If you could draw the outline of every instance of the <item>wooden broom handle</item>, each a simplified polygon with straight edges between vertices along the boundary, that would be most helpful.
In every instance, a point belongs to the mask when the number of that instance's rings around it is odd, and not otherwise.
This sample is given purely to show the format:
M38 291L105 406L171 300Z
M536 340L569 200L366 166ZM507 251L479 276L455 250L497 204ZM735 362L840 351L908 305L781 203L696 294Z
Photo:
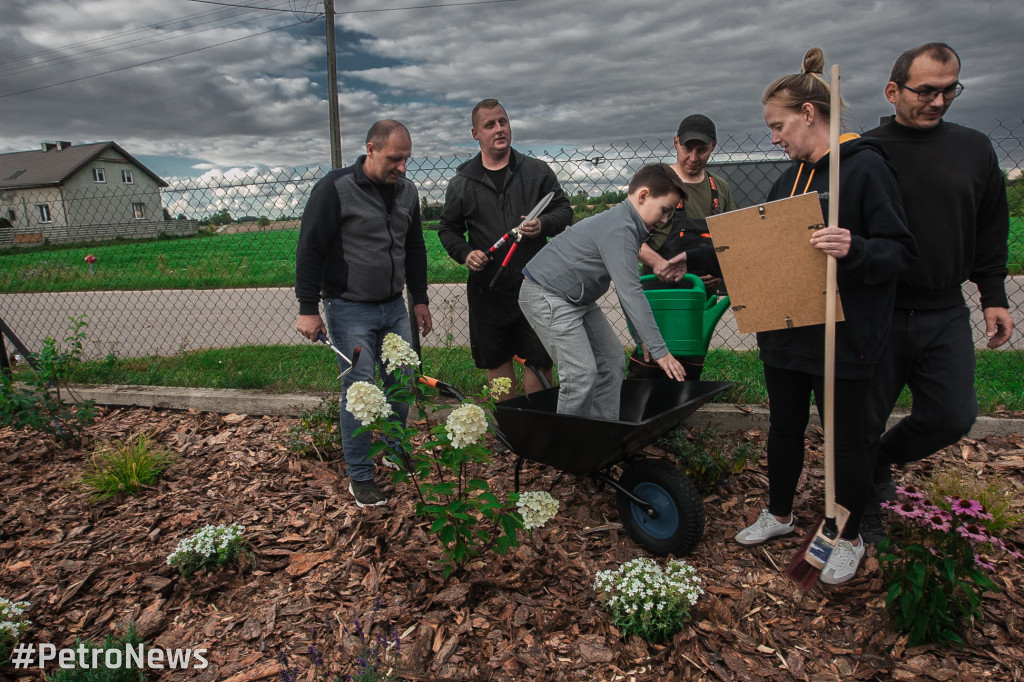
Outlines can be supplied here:
M836 259L828 254L826 273L824 384L824 465L825 487L825 513L828 518L836 518L835 499L835 459L834 448L835 438L834 419L835 385L836 308L837 298ZM831 87L830 110L828 227L838 227L839 205L840 116L841 108L840 85L840 66L832 64L830 80Z

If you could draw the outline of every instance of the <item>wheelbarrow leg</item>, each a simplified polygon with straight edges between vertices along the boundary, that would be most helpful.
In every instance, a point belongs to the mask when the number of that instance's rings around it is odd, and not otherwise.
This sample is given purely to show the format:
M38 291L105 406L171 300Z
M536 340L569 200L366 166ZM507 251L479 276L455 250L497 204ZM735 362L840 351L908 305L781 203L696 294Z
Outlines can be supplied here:
M603 473L591 474L592 478L610 485L617 491L639 507L652 519L658 518L658 512L650 503L638 497L630 490L621 485L619 481Z

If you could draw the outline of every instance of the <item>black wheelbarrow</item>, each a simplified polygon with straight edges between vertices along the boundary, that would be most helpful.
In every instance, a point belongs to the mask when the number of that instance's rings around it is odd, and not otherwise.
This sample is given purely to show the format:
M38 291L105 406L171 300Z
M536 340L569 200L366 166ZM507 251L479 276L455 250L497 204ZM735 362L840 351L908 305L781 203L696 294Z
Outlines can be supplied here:
M678 424L715 396L731 387L733 382L720 382L643 380L623 382L619 421L590 419L557 413L558 387L551 388L495 403L495 416L500 428L495 433L516 453L515 486L519 490L519 474L525 458L577 475L586 475L612 486L617 492L617 506L624 526L636 542L655 555L685 555L693 551L703 537L705 519L702 500L692 481L675 464L659 459L631 459L632 455ZM630 458L619 480L607 473L613 465Z

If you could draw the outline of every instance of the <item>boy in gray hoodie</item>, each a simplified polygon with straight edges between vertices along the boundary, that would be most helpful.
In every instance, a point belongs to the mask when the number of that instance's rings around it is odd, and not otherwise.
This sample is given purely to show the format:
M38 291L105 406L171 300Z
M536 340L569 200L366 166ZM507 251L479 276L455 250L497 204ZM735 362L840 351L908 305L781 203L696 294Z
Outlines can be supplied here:
M581 221L555 237L523 268L524 280L519 299L521 310L558 366L560 385L557 412L595 419L617 420L624 369L624 347L596 302L614 280L620 305L652 357L671 379L682 381L685 375L682 366L668 351L641 287L636 261L638 252L651 230L669 220L677 204L687 196L680 178L665 164L649 164L640 169L629 184L628 200L602 213Z

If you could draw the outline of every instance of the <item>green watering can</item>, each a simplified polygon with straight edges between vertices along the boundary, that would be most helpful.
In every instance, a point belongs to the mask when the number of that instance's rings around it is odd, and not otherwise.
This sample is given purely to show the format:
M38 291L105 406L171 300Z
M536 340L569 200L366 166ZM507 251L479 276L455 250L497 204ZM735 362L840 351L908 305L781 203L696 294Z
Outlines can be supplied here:
M708 297L702 279L687 272L682 278L693 286L688 289L650 289L644 291L662 336L672 354L676 356L705 356L707 352L714 329L730 303L728 295ZM641 277L641 283L657 280L657 276L652 274Z

